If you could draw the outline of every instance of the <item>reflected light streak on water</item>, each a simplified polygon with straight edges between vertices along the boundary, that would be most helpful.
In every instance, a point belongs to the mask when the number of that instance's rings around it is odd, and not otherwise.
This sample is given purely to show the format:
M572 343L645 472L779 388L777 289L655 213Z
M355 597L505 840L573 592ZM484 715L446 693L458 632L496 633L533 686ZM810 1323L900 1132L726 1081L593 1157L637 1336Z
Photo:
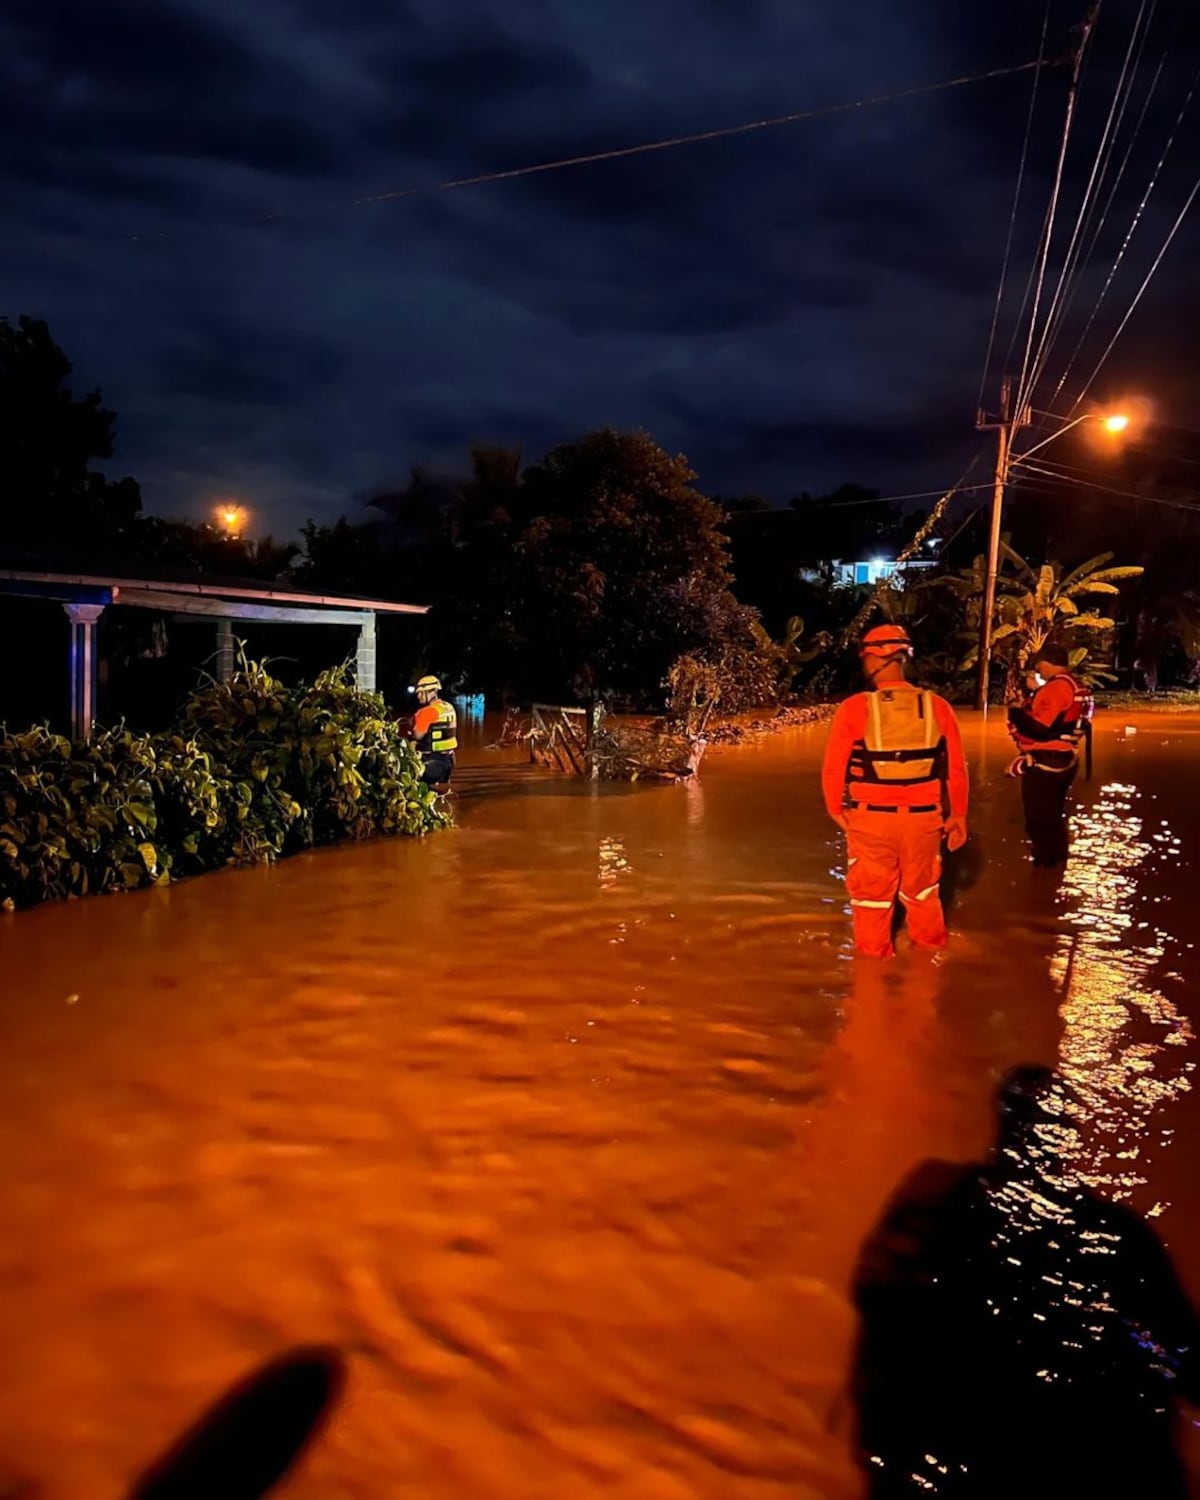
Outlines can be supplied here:
M1190 1089L1194 1061L1177 1054L1195 1038L1189 1021L1153 981L1157 969L1171 956L1172 936L1138 913L1149 897L1145 878L1151 858L1177 862L1181 843L1164 822L1157 833L1148 833L1138 788L1113 782L1104 786L1093 805L1080 811L1073 820L1073 853L1060 894L1069 933L1062 935L1050 969L1062 992L1061 1014L1063 1022L1060 1071L1076 1097L1075 1112L1082 1129L1056 1126L1054 1144L1081 1184L1103 1190L1116 1199L1128 1199L1145 1180L1137 1161L1150 1141L1152 1121L1162 1108Z

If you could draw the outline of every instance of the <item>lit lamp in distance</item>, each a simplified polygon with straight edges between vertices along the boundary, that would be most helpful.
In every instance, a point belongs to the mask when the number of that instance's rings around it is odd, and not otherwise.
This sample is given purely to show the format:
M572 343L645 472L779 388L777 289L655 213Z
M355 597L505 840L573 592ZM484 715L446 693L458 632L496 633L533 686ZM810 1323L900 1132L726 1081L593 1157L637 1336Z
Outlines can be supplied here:
M219 529L228 537L235 538L240 535L246 524L248 517L244 506L231 502L221 502L214 510Z

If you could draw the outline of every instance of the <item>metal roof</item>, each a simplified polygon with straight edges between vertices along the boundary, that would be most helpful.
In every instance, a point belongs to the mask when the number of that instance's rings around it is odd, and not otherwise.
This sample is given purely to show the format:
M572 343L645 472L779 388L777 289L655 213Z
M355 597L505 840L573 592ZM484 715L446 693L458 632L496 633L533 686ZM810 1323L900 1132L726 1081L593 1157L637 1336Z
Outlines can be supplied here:
M236 618L241 601L270 605L302 606L316 614L324 609L359 613L424 615L430 606L314 593L268 585L259 587L211 582L122 578L70 573L0 569L0 593L21 594L23 584L34 597L108 603L188 612L188 602L198 600L212 601L202 612L216 613L222 600L230 605L229 615ZM97 598L98 590L109 594L107 599Z

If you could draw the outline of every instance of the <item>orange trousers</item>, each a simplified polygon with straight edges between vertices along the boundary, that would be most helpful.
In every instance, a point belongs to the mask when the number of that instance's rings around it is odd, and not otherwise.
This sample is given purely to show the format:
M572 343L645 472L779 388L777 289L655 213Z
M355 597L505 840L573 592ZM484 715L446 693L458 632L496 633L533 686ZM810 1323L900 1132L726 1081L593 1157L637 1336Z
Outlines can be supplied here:
M853 809L848 812L847 866L846 883L851 905L856 949L863 954L883 958L893 956L892 928L897 894L905 908L909 933L914 943L927 948L943 948L948 936L939 892L943 819L940 813L884 813Z

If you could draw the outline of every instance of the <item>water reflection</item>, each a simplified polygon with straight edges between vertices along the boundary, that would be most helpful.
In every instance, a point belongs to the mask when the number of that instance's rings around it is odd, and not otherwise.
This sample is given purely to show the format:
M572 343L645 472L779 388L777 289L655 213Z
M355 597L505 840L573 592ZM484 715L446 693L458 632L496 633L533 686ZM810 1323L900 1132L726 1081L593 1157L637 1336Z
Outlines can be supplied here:
M999 1133L990 1159L965 1165L928 1159L905 1179L862 1249L853 1287L862 1322L853 1378L860 1450L874 1500L922 1494L949 1497L1127 1495L1184 1500L1188 1487L1174 1446L1172 1401L1200 1397L1199 1323L1160 1244L1141 1219L1083 1187L1059 1152L1077 1132L1079 1102L1061 1078L1043 1068L1024 1068L1009 1074L998 1095Z
M477 695L467 695L455 697L454 701L460 724L465 727L478 728L482 727L485 715L485 702L483 694Z
M599 868L598 873L598 882L601 890L613 890L623 878L632 872L632 866L627 856L624 841L614 837L607 837L600 840L598 851Z
M1060 937L1050 972L1061 987L1063 1031L1059 1068L1078 1100L1077 1123L1069 1126L1058 1148L1082 1186L1104 1189L1113 1198L1128 1199L1146 1180L1139 1162L1151 1138L1152 1125L1161 1108L1189 1090L1194 1061L1179 1054L1194 1038L1189 1020L1153 981L1156 973L1178 943L1154 921L1139 914L1164 901L1149 890L1152 861L1179 862L1180 842L1165 822L1152 833L1140 809L1144 797L1134 786L1112 783L1103 787L1094 805L1077 813L1073 823L1073 853L1060 893L1067 932Z

